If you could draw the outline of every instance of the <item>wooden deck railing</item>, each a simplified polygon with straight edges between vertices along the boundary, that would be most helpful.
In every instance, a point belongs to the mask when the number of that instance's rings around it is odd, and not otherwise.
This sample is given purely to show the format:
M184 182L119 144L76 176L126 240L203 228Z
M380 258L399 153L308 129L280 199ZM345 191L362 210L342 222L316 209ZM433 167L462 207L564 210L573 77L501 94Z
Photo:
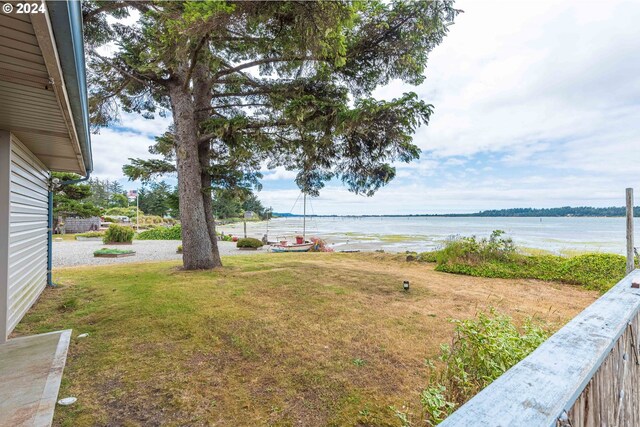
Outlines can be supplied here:
M633 283L640 283L640 270L635 270L545 342L529 356L513 367L446 419L440 426L537 426L640 426L640 363L639 342L640 322L638 314L640 309L640 290Z

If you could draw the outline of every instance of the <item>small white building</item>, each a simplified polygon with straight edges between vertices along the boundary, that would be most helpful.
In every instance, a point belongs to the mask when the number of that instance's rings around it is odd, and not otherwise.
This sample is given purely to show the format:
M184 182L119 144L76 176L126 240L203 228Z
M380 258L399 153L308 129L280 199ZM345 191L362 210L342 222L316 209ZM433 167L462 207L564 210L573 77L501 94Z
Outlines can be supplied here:
M16 349L35 343L38 336L8 340L10 334L50 281L52 205L50 171L74 172L87 178L92 169L92 163L80 1L30 2L29 13L25 13L24 3L0 1L4 10L0 15L0 361L0 375L12 368L13 361L17 370L26 363L17 356ZM19 378L14 369L8 380L0 377L0 398L5 389L10 389L13 407L0 401L0 424L14 425L14 411L29 415L32 423L17 423L17 425L46 425L53 413L61 369L59 365L61 356L63 367L69 331L59 332L60 338L50 334L46 340L60 342L53 347L54 359L58 361L57 378L53 370L44 377L22 378L32 384L45 381L47 393L37 397L35 408L26 394L21 399Z

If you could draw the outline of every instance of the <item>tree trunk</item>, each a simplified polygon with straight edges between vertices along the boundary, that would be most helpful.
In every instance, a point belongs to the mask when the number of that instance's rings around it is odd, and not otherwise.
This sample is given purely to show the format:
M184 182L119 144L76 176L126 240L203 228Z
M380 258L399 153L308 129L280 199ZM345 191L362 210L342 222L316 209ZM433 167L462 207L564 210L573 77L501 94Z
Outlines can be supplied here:
M209 236L211 243L212 255L215 265L221 267L222 263L219 252L217 236L215 226L215 219L213 211L213 205L211 187L212 181L211 176L207 169L209 167L210 157L209 142L205 143L201 143L199 149L199 155L201 166L201 176L202 196L206 219Z
M199 158L198 135L197 123L195 121L195 110L192 98L178 81L169 85L169 91L175 128L176 150L176 156L183 248L183 267L188 270L201 269L210 269L217 266L213 256L212 247L203 199L201 169Z
M200 142L199 149L199 157L201 169L201 174L202 196L209 235L211 243L212 255L214 262L216 266L222 266L218 245L218 241L215 226L215 219L213 211L213 204L211 188L212 182L211 176L208 170L210 163L210 141ZM208 110L211 104L211 83L209 80L209 71L207 65L200 63L195 66L193 73L193 85L194 101L196 109L195 119L198 126L209 117Z

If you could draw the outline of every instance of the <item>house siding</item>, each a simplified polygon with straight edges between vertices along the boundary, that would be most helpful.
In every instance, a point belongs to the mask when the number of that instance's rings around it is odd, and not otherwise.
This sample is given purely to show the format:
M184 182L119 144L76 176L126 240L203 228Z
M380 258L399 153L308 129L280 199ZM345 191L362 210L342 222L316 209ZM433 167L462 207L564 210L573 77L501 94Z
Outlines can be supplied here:
M10 134L6 131L0 130L0 345L6 341L7 329L7 313L8 303L7 299L8 285L8 249L9 217L10 207L8 202L10 191L10 155L11 151Z
M46 167L19 141L15 135L11 135L10 166L10 194L9 215L7 312L6 335L10 334L17 324L37 299L46 286L47 268L47 234L49 173Z

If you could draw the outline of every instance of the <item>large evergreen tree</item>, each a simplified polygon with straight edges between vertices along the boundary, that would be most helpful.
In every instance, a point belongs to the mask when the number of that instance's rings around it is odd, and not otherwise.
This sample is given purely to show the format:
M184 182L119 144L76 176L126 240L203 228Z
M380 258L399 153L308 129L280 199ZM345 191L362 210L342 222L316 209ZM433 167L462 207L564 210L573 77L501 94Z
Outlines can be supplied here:
M298 171L297 185L309 195L316 195L328 179L341 179L351 191L371 195L395 176L394 161L408 162L420 156L411 136L418 126L428 121L433 109L410 92L388 102L372 99L372 90L395 79L414 84L422 82L429 52L442 41L457 12L451 0L372 2L368 1L198 2L83 2L89 62L92 119L95 125L107 125L117 118L118 108L146 115L172 113L173 126L153 148L166 159L150 161L133 160L131 174L177 171L183 236L184 265L186 269L209 268L221 265L215 234L211 188L258 182L261 164ZM108 14L129 20L107 19Z

